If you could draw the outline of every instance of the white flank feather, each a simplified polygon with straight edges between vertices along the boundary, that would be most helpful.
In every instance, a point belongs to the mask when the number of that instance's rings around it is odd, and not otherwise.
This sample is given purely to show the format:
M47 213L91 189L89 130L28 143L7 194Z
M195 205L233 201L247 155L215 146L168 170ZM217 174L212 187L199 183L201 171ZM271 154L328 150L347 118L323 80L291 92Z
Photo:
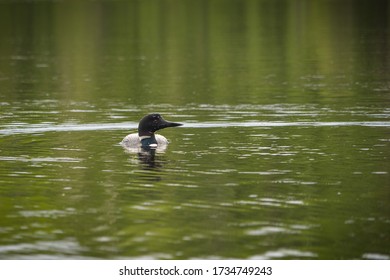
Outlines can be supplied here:
M129 150L133 150L134 149L138 150L141 146L141 140L138 134L139 133L134 133L127 135L120 143L123 147ZM152 143L151 147L153 148L157 148L159 150L165 150L169 142L165 137L159 134L155 134L156 142L157 140L157 145Z

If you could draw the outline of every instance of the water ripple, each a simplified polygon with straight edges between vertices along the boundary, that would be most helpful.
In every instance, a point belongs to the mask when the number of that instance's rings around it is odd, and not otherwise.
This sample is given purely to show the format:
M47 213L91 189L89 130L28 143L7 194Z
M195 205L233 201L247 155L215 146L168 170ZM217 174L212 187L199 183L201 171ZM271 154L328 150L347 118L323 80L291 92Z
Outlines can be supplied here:
M312 121L314 122L305 121L299 122L268 122L270 121L262 122L248 121L250 122L190 122L184 123L183 127L192 128L213 128L236 127L341 127L350 126L373 127L390 127L390 121L362 121L324 122ZM61 124L48 126L47 123L39 124L18 125L14 126L9 125L4 128L0 129L0 135L29 134L51 132L61 132L84 131L93 131L122 130L137 129L138 124L134 122L124 122L120 123L101 123L79 124Z
M262 255L256 255L249 258L252 259L279 259L291 257L298 258L302 257L305 258L313 258L317 257L317 254L313 253L313 252L297 250L281 248L281 249L276 250L272 251L269 251Z

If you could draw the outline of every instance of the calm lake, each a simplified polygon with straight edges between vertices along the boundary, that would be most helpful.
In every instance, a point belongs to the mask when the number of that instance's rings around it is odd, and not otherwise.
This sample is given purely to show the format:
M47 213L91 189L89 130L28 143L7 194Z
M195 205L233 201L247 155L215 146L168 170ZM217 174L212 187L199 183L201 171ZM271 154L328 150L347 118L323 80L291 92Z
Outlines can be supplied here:
M0 259L383 259L390 259L390 6L388 1L280 1L262 0L146 1L0 1ZM159 131L171 141L167 150L153 154L130 153L118 144L129 132L135 132L140 118L155 111L169 121L182 122L183 126Z

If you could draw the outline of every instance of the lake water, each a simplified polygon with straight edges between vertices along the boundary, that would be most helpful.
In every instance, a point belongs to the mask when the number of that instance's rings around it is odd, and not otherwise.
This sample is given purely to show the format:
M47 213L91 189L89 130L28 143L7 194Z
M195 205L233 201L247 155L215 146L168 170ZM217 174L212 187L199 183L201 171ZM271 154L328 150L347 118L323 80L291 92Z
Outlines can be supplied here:
M390 259L390 30L388 1L345 1L174 1L0 1L0 259L82 259L86 258L123 259ZM124 136L136 130L139 119L149 112L160 112L167 120L184 123L179 127L160 131L171 142L167 150L153 154L129 153L119 145Z

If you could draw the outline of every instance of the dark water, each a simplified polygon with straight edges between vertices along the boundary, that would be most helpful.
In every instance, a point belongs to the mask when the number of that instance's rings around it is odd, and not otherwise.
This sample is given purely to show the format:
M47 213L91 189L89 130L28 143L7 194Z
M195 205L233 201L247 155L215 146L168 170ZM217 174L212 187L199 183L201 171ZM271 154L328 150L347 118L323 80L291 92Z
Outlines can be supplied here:
M209 259L390 259L390 69L389 4L385 1L213 1L0 1L0 259L96 258ZM172 141L167 150L151 156L125 152L119 144L123 137L136 128L139 119L148 112L159 112L168 120L185 123L182 127L160 131Z

